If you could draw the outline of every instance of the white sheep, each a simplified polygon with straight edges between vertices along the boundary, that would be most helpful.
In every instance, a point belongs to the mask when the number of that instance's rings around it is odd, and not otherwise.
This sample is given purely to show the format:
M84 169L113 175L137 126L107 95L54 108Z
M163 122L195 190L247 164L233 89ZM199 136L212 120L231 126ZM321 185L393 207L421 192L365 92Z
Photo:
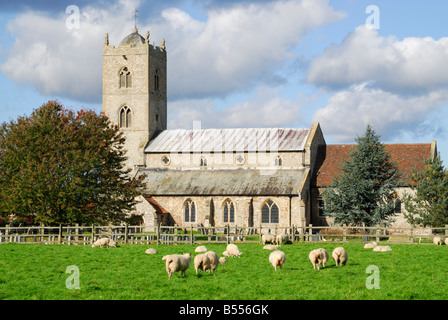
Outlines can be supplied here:
M228 261L226 257L220 257L219 259L219 263L223 265L224 264L228 262L226 261Z
M284 234L280 234L276 236L276 244L278 245L285 244L289 239L288 235Z
M181 255L173 254L175 255L167 255L162 258L162 260L166 260L166 270L170 279L171 279L171 275L176 272L181 272L181 279L185 274L186 276L186 271L189 268L191 260L191 255L188 253Z
M392 251L391 247L389 246L377 246L372 250L376 252L381 252Z
M266 234L268 235L263 234L261 238L262 242L262 244L266 244L270 243L271 244L275 244L276 240L276 237L273 235Z
M242 252L239 251L238 247L234 244L229 244L226 249L227 250L223 252L223 255L227 257L236 257L240 258Z
M278 266L281 270L284 265L286 261L286 256L284 252L279 250L274 250L276 251L271 252L269 257L269 261L273 266L275 269L276 272Z
M280 247L277 245L272 245L268 244L270 245L265 245L263 248L263 249L268 250L276 250Z
M153 248L150 248L146 250L145 253L150 255L157 254L157 250Z
M436 245L442 245L443 243L442 238L439 236L435 236L433 239L433 243Z
M99 239L92 244L92 248L95 247L117 247L116 242L111 239L107 238L102 238L100 239Z
M213 251L208 251L204 254L209 258L210 262L210 267L209 269L213 272L215 271L219 264L219 258L217 254Z
M448 238L445 239L445 244L448 245Z
M327 262L329 257L328 253L325 249L321 248L313 250L309 253L309 258L315 270L317 265L317 269L320 270L320 266L322 266L324 269L326 262Z
M334 249L332 253L332 257L334 260L336 264L336 266L341 265L341 264L345 266L347 262L348 258L348 255L346 250L342 247L338 247Z
M205 272L211 268L210 261L209 257L204 253L205 254L200 254L194 257L194 265L196 272L196 274L198 274L198 270L203 270L201 271Z
M200 253L208 251L206 250L208 249L204 246L198 246L195 250L196 253Z
M371 249L376 247L377 246L377 242L373 242L365 244L364 248L367 249Z

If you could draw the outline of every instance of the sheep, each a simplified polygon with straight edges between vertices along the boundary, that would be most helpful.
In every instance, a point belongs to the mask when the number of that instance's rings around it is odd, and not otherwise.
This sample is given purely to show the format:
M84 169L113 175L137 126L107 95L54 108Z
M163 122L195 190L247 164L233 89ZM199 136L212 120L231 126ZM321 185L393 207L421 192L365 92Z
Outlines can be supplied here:
M150 255L154 254L158 254L157 253L156 249L150 248L146 250L145 253Z
M288 235L284 234L280 234L276 236L276 244L278 245L285 244L289 239Z
M317 264L317 269L320 270L320 266L321 264L324 269L326 262L327 262L329 257L328 252L324 249L321 248L313 250L309 253L309 258L315 270Z
M103 238L99 239L92 244L92 248L95 247L115 247L117 246L116 242L111 239L107 238Z
M367 249L371 249L376 247L377 246L377 242L373 242L365 244L364 248Z
M208 251L206 250L208 249L204 246L200 246L196 248L195 251L196 253L200 253Z
M222 257L220 258L219 259L219 263L223 265L224 264L228 262L226 261L228 261L226 257Z
M223 252L223 255L227 257L236 257L240 258L242 252L239 251L238 247L234 244L229 244L226 249L227 250Z
M262 240L262 244L264 244L264 245L268 243L273 244L275 244L276 240L276 237L272 235L262 235L261 240Z
M186 271L189 268L191 260L191 255L188 253L181 255L173 254L175 255L167 255L162 258L162 260L166 260L166 270L168 274L170 280L173 273L181 271L181 279L185 274L186 276Z
M448 245L448 238L445 239L445 244Z
M443 243L442 238L439 236L435 236L433 239L433 243L436 245L442 245Z
M336 266L341 265L341 264L345 266L347 262L348 258L347 251L342 247L338 247L334 249L332 253L332 257L334 260L336 264Z
M284 265L286 261L286 256L284 252L279 250L274 250L276 251L271 252L269 257L269 261L273 266L275 270L276 272L278 266L281 270Z
M263 248L263 249L268 250L276 250L280 247L277 245L265 245Z
M373 250L373 251L378 252L392 251L391 247L389 246L376 246Z
M204 254L209 258L210 262L210 267L209 269L214 273L219 264L219 258L217 254L213 251L208 251Z
M198 269L203 270L201 271L205 272L211 268L210 260L208 256L204 253L205 254L200 254L194 257L194 265L196 272L197 276L198 274Z

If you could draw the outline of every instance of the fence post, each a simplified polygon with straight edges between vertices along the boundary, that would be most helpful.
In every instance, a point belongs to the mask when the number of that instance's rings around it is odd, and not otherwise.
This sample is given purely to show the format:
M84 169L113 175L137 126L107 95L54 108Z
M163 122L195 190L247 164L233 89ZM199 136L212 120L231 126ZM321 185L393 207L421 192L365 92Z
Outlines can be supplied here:
M345 243L347 238L346 235L346 230L347 232L346 226L344 223L343 228L343 243Z
M94 238L95 233L94 230L94 226L92 223L91 238L91 245L93 245L95 241Z
M445 225L445 236L448 236L448 225Z
M157 245L161 244L160 243L160 224L157 225L156 233L157 241Z
M312 231L313 225L311 224L309 224L308 231L308 237L307 241L310 242L312 239L312 233L313 235Z
M190 225L190 244L193 245L193 227L194 226Z
M58 236L58 243L61 244L62 240L62 226L60 223L59 227Z
M125 224L125 244L129 243L128 242L128 224Z

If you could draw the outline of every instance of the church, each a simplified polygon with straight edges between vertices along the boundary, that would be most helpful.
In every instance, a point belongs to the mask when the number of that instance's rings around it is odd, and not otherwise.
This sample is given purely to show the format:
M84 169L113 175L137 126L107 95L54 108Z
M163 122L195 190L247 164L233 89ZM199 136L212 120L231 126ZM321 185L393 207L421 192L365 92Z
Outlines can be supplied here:
M199 128L167 130L167 50L164 39L159 47L149 43L150 32L143 38L136 29L116 46L110 44L107 34L103 50L103 112L114 123L118 125L126 137L127 165L136 176L144 174L146 187L134 213L142 217L142 224L148 232L160 225L174 225L184 228L200 226L231 227L282 228L294 226L301 227L311 224L319 226L332 225L332 220L323 214L322 190L330 185L332 180L340 171L339 164L347 158L352 145L327 145L319 123L315 123L309 128L257 128L203 129ZM437 156L437 146L434 142L426 144L399 144L386 146L402 172L405 176L414 168L422 168L422 161ZM408 189L406 186L397 190L396 211L399 218L403 208L400 197ZM403 219L397 219L397 226L405 225Z

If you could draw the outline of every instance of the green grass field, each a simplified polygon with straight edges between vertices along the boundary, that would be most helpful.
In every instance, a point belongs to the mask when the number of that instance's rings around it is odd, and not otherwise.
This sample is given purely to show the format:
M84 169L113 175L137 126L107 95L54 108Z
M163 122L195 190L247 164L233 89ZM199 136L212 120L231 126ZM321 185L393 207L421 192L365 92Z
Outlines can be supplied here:
M329 253L340 244L332 243L307 244L297 243L280 247L288 255L285 267L276 273L268 260L270 251L263 250L261 244L240 244L241 258L230 258L227 264L218 267L215 277L208 273L200 273L197 277L192 262L185 278L180 278L180 273L176 273L169 282L162 255L189 252L194 255L195 246L184 245L174 246L123 246L115 248L92 248L88 246L24 245L9 244L0 246L0 299L5 300L230 300L387 300L407 300L411 299L430 300L448 300L448 247L431 245L391 245L393 252L374 252L370 249L364 249L362 244L345 244L349 259L346 266L337 268L331 257L325 269L314 270L308 258L309 251L319 247L325 248ZM379 271L379 289L366 289L366 280L371 274L366 272L366 268L371 265L377 266ZM65 270L72 265L79 267L80 289L67 289L66 280L72 275ZM217 252L220 257L226 245L206 245L208 249ZM146 255L145 250L149 247L155 247L159 253L155 255Z

